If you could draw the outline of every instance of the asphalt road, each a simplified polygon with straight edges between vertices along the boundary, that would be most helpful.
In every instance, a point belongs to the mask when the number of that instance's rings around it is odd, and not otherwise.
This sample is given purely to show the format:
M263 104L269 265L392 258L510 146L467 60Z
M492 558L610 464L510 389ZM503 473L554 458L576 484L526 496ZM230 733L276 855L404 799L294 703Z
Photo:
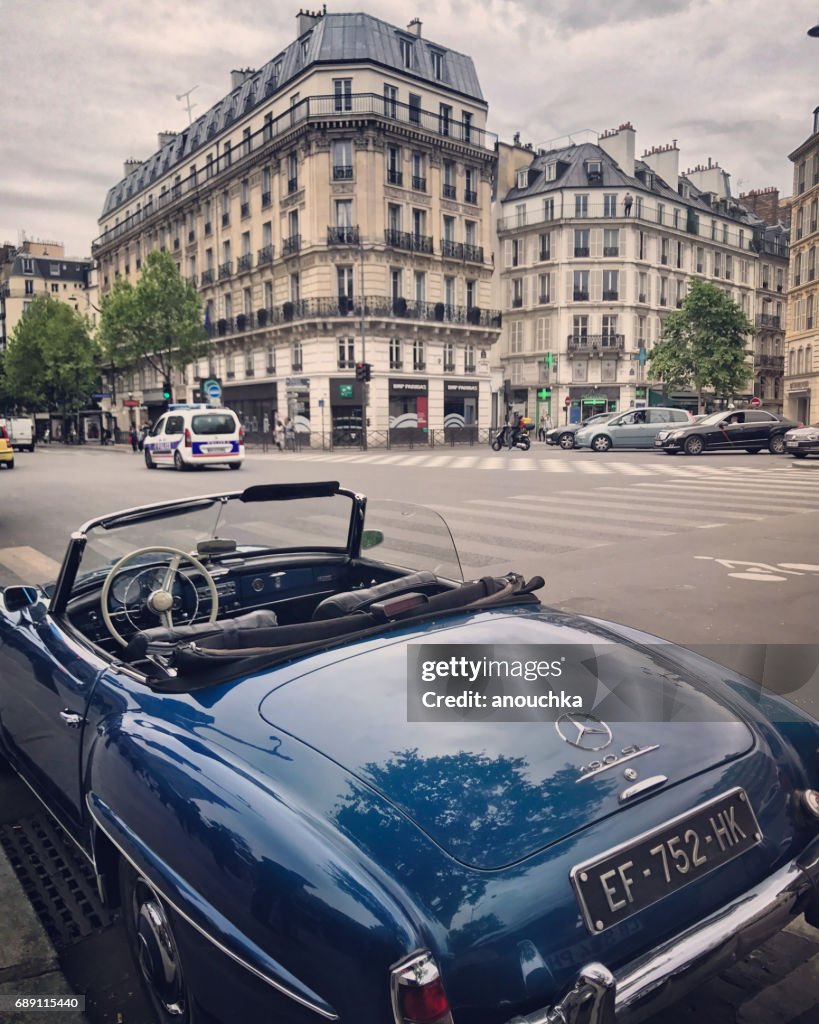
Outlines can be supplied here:
M69 532L87 519L115 509L171 497L238 489L253 483L333 479L370 496L433 505L447 520L462 556L465 577L517 569L527 576L542 575L547 583L539 595L547 604L621 622L702 650L753 675L764 676L774 645L816 644L819 603L819 459L800 462L764 454L670 458L655 452L564 452L535 444L531 452L492 453L488 448L323 453L250 453L241 472L212 468L198 473L148 472L139 456L121 450L49 448L19 455L13 473L0 470L0 584L44 580L55 575ZM819 942L813 930L799 924L663 1017L664 1024L734 1024L814 1024L819 1018ZM124 1024L152 1024L121 951L117 925L65 949L62 966L74 985L96 987L89 1014L93 1024L114 1023L120 1013ZM31 811L10 776L0 774L0 821ZM794 698L819 714L814 683Z

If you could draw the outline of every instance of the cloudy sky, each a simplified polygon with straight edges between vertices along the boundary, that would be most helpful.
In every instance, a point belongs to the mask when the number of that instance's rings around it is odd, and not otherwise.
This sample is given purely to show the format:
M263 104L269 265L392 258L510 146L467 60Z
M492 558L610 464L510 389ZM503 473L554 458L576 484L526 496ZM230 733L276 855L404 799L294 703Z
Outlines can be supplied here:
M537 146L588 128L598 133L630 119L637 131L637 152L678 139L682 169L712 158L731 173L734 193L775 184L785 196L792 191L792 166L786 156L810 134L812 109L819 104L819 39L808 38L805 31L819 20L819 0L575 0L399 0L327 1L330 12L363 10L399 26L419 16L425 37L472 56L490 111L489 129L508 141L516 130ZM4 100L0 126L0 241L17 242L21 235L65 242L68 255L88 256L107 189L121 178L124 158L147 158L155 149L157 131L183 129L188 121L185 105L175 97L193 87L194 118L228 93L231 68L261 66L295 38L298 5L249 0L0 0L3 19L0 47Z

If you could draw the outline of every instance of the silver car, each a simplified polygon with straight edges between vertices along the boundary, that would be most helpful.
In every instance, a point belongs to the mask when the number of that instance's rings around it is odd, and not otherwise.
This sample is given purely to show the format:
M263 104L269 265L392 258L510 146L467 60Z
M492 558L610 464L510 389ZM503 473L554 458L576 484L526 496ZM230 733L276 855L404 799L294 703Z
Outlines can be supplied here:
M577 431L575 435L575 446L579 448L589 448L597 452L605 452L613 448L653 448L656 434L672 425L691 423L690 414L685 410L666 407L653 407L628 410L619 414L604 424L590 424Z

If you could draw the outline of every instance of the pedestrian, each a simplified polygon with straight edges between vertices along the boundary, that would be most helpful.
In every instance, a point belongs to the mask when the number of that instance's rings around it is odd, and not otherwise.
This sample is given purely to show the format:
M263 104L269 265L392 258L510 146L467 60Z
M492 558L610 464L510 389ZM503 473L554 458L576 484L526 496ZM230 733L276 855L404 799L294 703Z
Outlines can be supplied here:
M129 438L132 448L132 452L136 453L138 449L138 436L137 431L135 425L131 425L129 432Z
M263 452L267 452L269 447L270 425L270 421L268 416L265 412L262 422L262 444Z
M545 413L541 415L538 431L538 438L541 442L545 442L547 432L552 429L552 422L550 417Z
M625 216L628 217L630 216L633 203L633 198L631 194L627 192L624 197L623 203Z
M274 442L280 452L284 450L284 443L285 433L284 426L281 420L277 418L273 434L274 438Z
M287 450L291 450L295 452L295 429L292 420L288 417L285 422L284 426L285 442L285 447Z
M138 439L138 450L143 451L145 439L148 433L148 429L147 425L143 425L140 431Z

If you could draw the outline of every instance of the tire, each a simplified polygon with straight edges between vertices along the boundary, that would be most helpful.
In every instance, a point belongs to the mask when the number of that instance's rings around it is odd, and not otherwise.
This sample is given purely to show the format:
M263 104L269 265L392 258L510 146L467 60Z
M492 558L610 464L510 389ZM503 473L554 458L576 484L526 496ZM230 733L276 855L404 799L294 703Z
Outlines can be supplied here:
M492 441L491 446L492 450L497 452L500 451L502 446L500 440L497 438Z
M790 453L793 458L799 459L803 459L807 458L808 453L804 451L796 451Z
M575 443L574 434L570 432L565 432L559 436L558 441L559 447L564 450L569 450L575 448Z
M522 448L522 450L526 451L530 450L531 444L530 438L527 436L523 436L518 442L518 446Z
M181 472L185 470L186 468L185 464L182 458L181 453L177 450L174 454L174 467L176 470Z
M241 469L243 463L239 462L230 462L229 466L231 470L237 470Z
M770 438L768 447L771 454L779 455L785 453L785 442L783 434L779 434Z
M156 464L152 458L151 453L145 449L144 454L144 458L145 464L148 469L152 470L157 468Z
M684 450L686 455L694 455L694 456L702 454L705 446L702 437L695 435L686 439L684 443Z
M747 453L754 455L760 453L761 449L759 448L748 448L746 449Z
M677 449L667 449L666 451L665 449L665 454L669 456L674 456L679 454L679 450Z
M14 468L14 461L13 459L6 463L7 470L13 470Z
M594 437L591 442L590 446L591 450L598 452L606 452L610 450L612 446L611 439L606 435L601 434Z
M173 930L174 920L167 908L147 881L123 860L120 864L120 890L122 913L129 950L142 986L154 1011L158 1024L199 1024L201 1018L186 979Z

